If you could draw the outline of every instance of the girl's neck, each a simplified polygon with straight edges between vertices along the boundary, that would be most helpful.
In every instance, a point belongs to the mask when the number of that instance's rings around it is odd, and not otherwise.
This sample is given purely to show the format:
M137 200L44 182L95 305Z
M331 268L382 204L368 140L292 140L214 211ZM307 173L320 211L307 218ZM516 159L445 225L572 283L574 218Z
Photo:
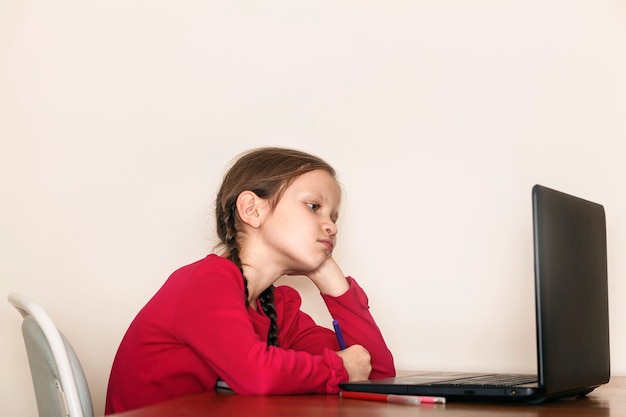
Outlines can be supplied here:
M250 264L242 261L242 266L248 285L247 283L249 305L256 309L257 309L257 301L261 294L283 275L281 274L272 272L269 268L262 268L264 269L256 268Z

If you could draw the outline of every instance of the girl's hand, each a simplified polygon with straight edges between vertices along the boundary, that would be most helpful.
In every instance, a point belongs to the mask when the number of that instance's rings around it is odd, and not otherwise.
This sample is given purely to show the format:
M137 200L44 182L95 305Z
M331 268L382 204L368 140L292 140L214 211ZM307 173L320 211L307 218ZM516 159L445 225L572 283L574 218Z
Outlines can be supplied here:
M306 274L314 283L317 286L321 293L336 297L342 295L349 289L349 285L341 269L331 256L326 259L316 270Z
M368 379L372 369L371 362L371 357L368 351L362 345L353 345L336 353L342 358L342 359L349 376L349 381L355 381L366 380Z

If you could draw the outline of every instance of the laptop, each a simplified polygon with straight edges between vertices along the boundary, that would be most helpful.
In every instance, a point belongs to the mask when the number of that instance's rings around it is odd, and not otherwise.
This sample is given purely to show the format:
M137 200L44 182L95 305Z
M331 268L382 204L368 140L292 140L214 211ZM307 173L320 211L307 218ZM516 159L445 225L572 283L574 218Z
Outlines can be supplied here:
M430 396L443 396L449 401L515 402L538 403L559 398L586 395L597 387L608 382L610 377L606 228L605 211L601 205L536 184L532 191L537 351L537 375L478 373L428 372L405 376L340 384L342 390L379 393Z

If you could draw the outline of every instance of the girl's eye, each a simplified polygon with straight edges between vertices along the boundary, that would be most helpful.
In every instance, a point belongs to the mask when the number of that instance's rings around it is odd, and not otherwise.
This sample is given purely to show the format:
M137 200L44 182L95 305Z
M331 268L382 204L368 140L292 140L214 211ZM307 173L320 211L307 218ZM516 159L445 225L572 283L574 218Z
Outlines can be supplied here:
M320 205L315 203L307 203L307 204L311 210L316 211L320 208Z

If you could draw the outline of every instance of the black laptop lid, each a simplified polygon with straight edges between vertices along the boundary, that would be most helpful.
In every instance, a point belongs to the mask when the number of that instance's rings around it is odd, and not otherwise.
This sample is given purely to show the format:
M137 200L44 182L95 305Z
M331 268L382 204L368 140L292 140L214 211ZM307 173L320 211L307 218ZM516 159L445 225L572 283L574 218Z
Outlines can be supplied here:
M540 386L544 388L546 396L558 392L565 392L608 382L610 375L606 229L604 206L538 185L533 188L535 272L538 299L536 304L538 356L539 361L538 372Z

